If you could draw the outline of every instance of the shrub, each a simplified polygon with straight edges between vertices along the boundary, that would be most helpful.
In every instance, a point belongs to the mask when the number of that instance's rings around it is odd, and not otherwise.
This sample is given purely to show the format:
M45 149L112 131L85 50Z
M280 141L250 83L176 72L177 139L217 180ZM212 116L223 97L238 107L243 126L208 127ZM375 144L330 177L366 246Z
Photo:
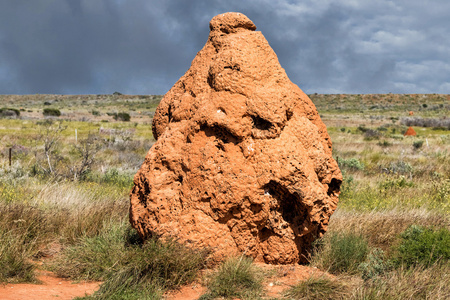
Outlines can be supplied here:
M367 128L366 128L364 124L362 124L358 126L357 129L358 130L364 133L369 129Z
M361 274L363 279L366 280L373 279L385 273L391 269L391 262L387 260L387 259L384 253L381 249L375 248L369 254L366 261L362 263L358 266L358 269Z
M379 131L370 129L367 129L364 133L364 140L368 140L379 139L381 135L381 133Z
M380 189L384 190L401 188L406 187L410 187L414 186L414 182L408 181L407 180L405 176L401 176L395 177L389 176L383 181L379 183L379 185Z
M133 176L118 172L120 171L114 168L112 168L107 170L103 176L100 181L102 183L106 183L123 188L131 188L133 185Z
M414 141L413 144L413 148L416 150L420 149L423 145L424 141L423 143L423 140L417 140L419 141Z
M20 111L18 109L12 108L0 108L0 117L19 117L20 115Z
M377 143L377 144L382 147L385 148L383 147L388 147L392 146L392 143L386 140L384 140Z
M121 113L117 113L114 117L115 120L124 121L130 121L131 118L129 114L124 112L119 112Z
M346 168L352 170L362 170L365 168L364 164L359 161L358 159L354 158L351 158L347 159L338 159L338 163L340 168Z
M412 166L408 163L401 160L399 161L390 163L389 167L385 169L390 173L401 174L409 174L413 170Z
M400 123L407 126L430 127L435 128L450 129L450 118L432 118L410 117L403 117L405 118L401 118Z
M397 265L400 264L404 264L409 267L420 264L427 266L429 266L438 261L447 261L450 257L450 232L447 228L443 228L436 230L415 225L412 225L406 229L403 233L400 234L400 244L395 248L394 259Z
M54 116L58 117L61 116L61 113L59 109L53 108L47 108L43 109L43 115L46 116Z
M229 298L230 297L247 298L251 296L256 296L262 292L262 277L252 263L252 259L242 256L228 259L219 267L218 271L213 274L208 283L208 292L201 297L202 300L211 299L215 299L219 297Z
M369 248L368 243L362 236L351 233L333 233L326 236L315 243L315 248L312 263L322 269L335 274L342 273L357 274L359 264L364 262L369 252Z
M343 284L336 280L331 279L325 276L318 277L316 276L311 276L310 278L295 285L288 289L284 294L285 297L289 299L303 299L307 300L324 299L341 299L347 295L347 287Z
M96 116L100 116L100 112L96 110L93 110L91 111L92 115Z

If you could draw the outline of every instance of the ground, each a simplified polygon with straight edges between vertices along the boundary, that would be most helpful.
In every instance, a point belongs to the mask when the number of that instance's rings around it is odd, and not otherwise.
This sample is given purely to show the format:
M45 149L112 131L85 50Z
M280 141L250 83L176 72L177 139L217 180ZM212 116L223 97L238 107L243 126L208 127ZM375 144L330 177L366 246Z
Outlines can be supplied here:
M42 282L41 284L32 284L28 283L0 285L0 294L2 300L33 300L37 299L44 300L56 299L61 300L67 300L92 294L99 288L101 282L74 282L63 278L59 278L53 273L49 271L38 270L38 280ZM333 276L314 267L299 265L269 265L257 262L257 266L272 274L264 283L265 295L268 298L274 298L281 297L285 290L303 280L305 280L312 276ZM168 300L192 300L197 299L207 291L206 287L201 284L200 279L192 283L182 287L180 289L167 292L164 297Z

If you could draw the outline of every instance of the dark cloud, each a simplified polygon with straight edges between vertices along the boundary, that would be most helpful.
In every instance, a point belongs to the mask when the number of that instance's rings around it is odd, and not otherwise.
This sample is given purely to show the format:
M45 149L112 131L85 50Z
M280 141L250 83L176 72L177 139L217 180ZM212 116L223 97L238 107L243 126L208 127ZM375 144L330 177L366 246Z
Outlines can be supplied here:
M17 0L0 2L0 94L53 93L69 93L73 94L122 92L136 94L163 94L185 73L195 55L203 47L208 35L208 22L214 15L229 11L238 11L247 15L257 25L274 49L291 80L308 93L450 93L450 20L448 16L450 2L443 0L425 2L416 0L402 1L326 0L322 1L254 0L209 1L193 0L188 1L104 0Z

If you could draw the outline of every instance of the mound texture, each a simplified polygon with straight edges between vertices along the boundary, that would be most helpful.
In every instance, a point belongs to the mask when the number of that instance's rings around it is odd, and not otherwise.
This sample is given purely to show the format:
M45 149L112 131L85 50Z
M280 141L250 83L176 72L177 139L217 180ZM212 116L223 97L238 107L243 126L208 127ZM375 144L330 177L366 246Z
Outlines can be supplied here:
M330 138L311 100L288 78L277 57L261 33L255 31L256 27L245 15L237 13L226 13L214 17L210 23L210 33L207 43L194 59L190 68L163 98L156 111L153 123L153 132L157 141L149 151L141 168L134 178L135 185L131 193L130 222L144 239L154 235L160 237L173 237L193 247L209 248L217 260L240 252L268 263L284 264L306 261L312 241L326 232L329 219L337 205L342 175L332 155Z

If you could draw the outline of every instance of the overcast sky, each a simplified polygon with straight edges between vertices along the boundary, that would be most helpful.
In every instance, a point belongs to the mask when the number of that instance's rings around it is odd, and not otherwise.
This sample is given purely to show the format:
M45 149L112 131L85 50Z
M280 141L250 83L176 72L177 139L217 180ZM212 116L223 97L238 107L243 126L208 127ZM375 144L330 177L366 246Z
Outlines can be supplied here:
M217 14L232 11L244 13L253 21L272 46L291 80L307 93L450 93L450 0L372 0L305 0L301 1L283 0L106 0L0 0L0 94L108 94L116 91L128 94L164 94L187 70L196 54L204 45L208 36L210 19Z

